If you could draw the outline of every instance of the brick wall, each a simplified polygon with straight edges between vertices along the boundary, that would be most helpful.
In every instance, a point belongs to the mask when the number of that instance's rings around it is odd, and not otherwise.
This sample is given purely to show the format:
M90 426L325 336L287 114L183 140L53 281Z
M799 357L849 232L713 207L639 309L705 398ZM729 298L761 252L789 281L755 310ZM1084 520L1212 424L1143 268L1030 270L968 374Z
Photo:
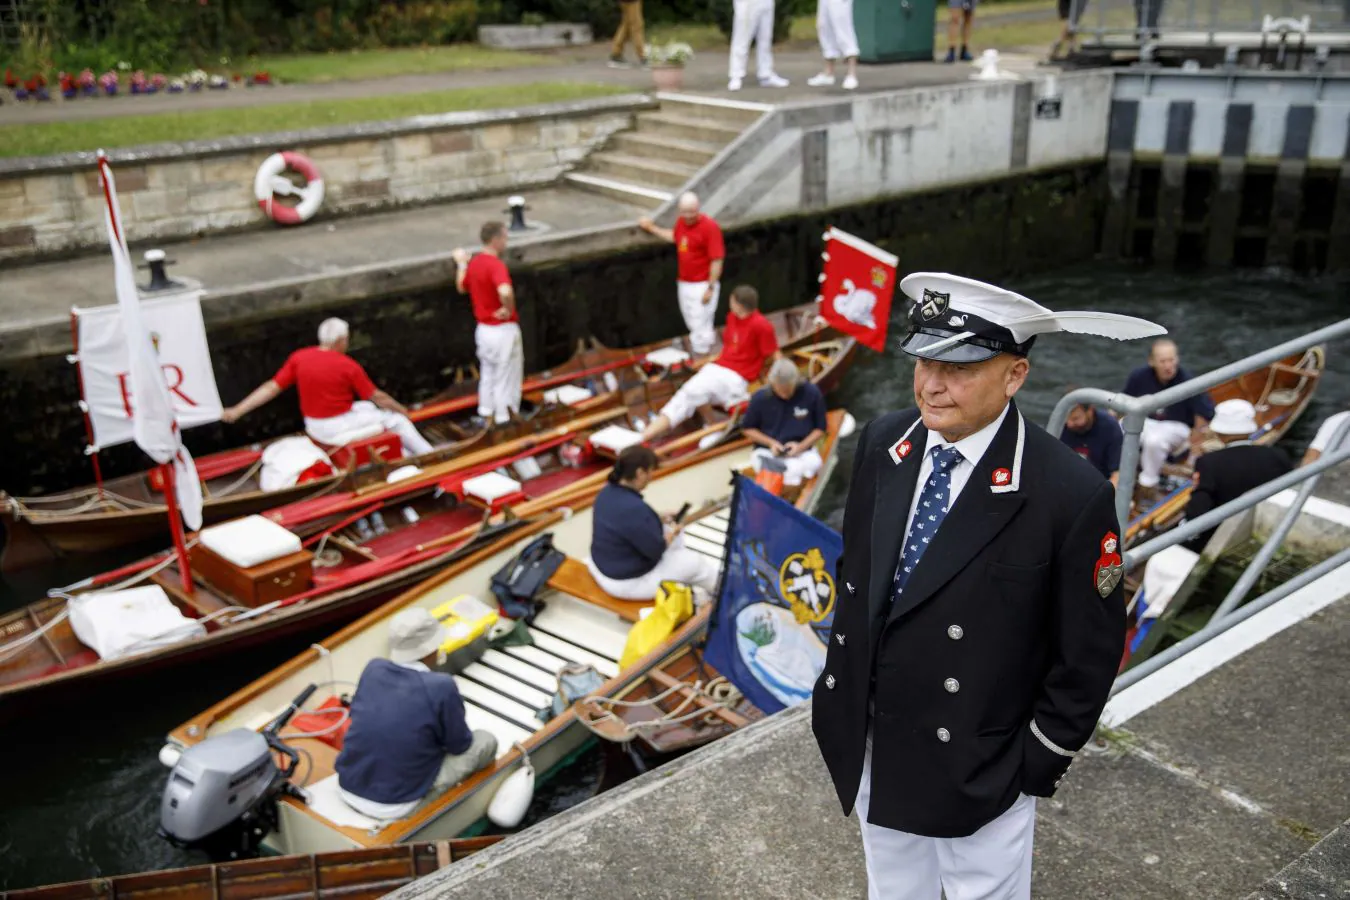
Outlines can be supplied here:
M311 158L324 176L326 196L318 218L524 188L553 182L612 134L631 125L634 111L653 105L645 96L625 96L487 113L459 113L342 128L119 151L110 153L129 240L190 238L209 232L271 227L254 198L253 181L258 166L276 150L296 150ZM38 259L106 245L102 197L91 153L36 159L0 160L0 262Z

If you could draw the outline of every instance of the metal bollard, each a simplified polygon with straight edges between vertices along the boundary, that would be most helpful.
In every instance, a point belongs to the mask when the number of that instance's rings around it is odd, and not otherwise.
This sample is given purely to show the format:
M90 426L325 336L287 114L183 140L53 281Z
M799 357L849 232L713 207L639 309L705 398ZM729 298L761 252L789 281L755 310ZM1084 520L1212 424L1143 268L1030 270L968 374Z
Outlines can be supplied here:
M504 211L509 213L511 217L510 222L509 231L523 231L528 229L524 216L524 212L527 209L524 197L518 195L514 195L508 198L508 209Z
M151 249L144 254L145 266L150 270L151 278L150 283L143 289L150 292L173 289L183 287L182 283L169 278L166 273L166 266L169 262L164 251L159 249Z

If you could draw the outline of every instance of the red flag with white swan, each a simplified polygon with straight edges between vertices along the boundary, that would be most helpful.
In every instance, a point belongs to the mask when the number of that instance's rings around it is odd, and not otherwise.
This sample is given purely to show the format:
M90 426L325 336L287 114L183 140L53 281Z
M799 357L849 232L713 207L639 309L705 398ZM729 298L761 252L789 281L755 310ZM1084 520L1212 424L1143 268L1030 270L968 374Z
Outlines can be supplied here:
M114 264L116 294L128 351L130 392L135 399L133 430L135 443L156 462L172 473L173 492L166 490L171 528L182 557L182 533L177 518L179 511L190 530L200 529L202 522L202 495L201 486L192 457L183 445L168 386L150 337L142 319L138 289L121 219L113 175L106 156L99 150L98 163L106 201L105 218Z
M832 227L826 231L820 294L817 298L824 318L839 331L854 337L861 343L879 352L884 352L892 299L896 282L897 257L853 235Z

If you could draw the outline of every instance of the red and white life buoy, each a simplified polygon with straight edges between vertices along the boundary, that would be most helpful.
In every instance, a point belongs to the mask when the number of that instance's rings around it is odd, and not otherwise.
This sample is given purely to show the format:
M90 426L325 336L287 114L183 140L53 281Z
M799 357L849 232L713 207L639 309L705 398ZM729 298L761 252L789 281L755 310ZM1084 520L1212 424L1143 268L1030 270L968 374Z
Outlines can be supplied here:
M255 196L263 212L279 225L300 225L312 218L323 202L325 191L323 178L314 163L302 154L288 151L270 155L258 169L254 184ZM283 175L288 170L294 171L305 179L305 186L299 187ZM275 198L284 196L296 197L299 201L295 206L274 202Z

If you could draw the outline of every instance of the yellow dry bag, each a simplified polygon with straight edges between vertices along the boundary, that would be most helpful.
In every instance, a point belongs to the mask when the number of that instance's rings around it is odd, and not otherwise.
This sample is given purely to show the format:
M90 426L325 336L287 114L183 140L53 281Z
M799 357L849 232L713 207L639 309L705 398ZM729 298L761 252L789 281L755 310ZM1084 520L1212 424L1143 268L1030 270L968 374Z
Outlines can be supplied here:
M651 612L637 622L630 631L620 661L620 668L626 668L665 642L676 629L693 615L693 593L689 586L671 581L662 581L659 586Z

